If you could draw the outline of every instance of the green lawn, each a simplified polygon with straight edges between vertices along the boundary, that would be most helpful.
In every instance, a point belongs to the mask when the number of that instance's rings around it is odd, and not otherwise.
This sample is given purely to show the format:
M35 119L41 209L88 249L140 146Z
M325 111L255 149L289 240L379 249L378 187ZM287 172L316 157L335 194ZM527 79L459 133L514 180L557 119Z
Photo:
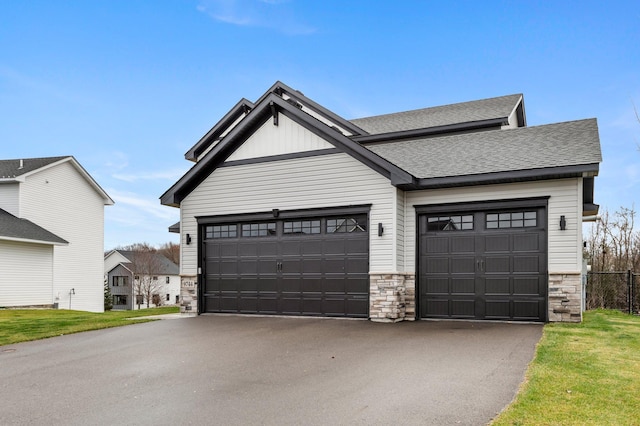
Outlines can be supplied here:
M144 322L149 320L141 319L133 321L127 318L180 312L178 307L161 307L131 311L110 311L103 313L96 313L68 310L26 310L0 309L0 346L21 342L86 331L126 325L136 322Z
M582 324L547 324L533 360L526 374L526 380L514 402L491 424L495 426L504 425L640 425L640 318L614 311L597 310L586 312Z

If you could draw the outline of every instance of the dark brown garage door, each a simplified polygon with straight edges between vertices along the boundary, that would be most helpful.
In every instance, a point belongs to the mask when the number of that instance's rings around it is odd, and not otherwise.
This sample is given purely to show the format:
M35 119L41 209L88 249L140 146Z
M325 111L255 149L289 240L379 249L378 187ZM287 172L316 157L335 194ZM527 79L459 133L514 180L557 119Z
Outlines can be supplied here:
M203 246L203 301L202 312L325 316L368 317L368 222L366 214L354 215L343 215L215 224L202 226Z
M448 213L437 212L419 215L419 302L420 316L424 318L445 318L534 321L545 321L547 305L546 209L542 207L527 207L484 211L467 211Z

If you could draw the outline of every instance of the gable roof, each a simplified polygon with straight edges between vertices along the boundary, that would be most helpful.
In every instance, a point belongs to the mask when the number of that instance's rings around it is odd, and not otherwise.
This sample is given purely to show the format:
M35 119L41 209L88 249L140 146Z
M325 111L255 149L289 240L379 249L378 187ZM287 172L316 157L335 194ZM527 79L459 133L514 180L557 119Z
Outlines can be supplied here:
M113 205L114 201L109 196L100 186L78 162L73 156L62 156L58 157L29 158L21 159L0 160L0 183L4 182L23 182L26 177L38 172L63 163L68 162L74 167L87 182L103 199L105 205Z
M50 165L70 157L66 156L60 156L58 157L32 158L20 159L0 160L0 179L14 179L21 176L30 174L32 172Z
M278 125L278 114L283 114L335 146L337 150L348 154L389 179L392 185L407 190L557 178L575 176L593 176L597 174L601 155L596 121L590 120L527 128L522 94L518 94L347 121L280 82L276 82L255 104L253 109L226 131L224 138L216 142L185 175L161 196L161 204L177 207L188 194L218 167L267 120L272 119ZM516 128L502 128L515 113Z
M118 263L135 273L132 268L132 264L136 262L136 256L142 255L146 256L148 255L152 257L153 265L157 267L153 273L159 275L179 275L179 266L172 262L162 254L156 252L150 253L116 249L112 251L119 253L130 261Z
M4 240L53 245L68 245L67 241L34 223L28 220L19 218L0 208L0 240Z
M220 165L254 132L271 117L277 123L278 114L283 114L294 121L328 141L342 151L363 162L389 179L395 184L411 184L413 179L408 173L344 135L342 131L319 120L275 93L269 93L261 99L252 111L228 133L226 137L218 143L175 184L161 196L161 203L165 205L176 206L199 184Z
M454 124L475 122L494 121L505 123L509 117L522 101L522 93L505 96L453 104L369 117L351 120L351 122L366 130L369 134L379 134L454 125Z
M423 185L428 184L427 180L454 178L459 182L465 177L475 181L478 175L484 175L483 178L490 178L492 174L527 170L539 174L546 169L548 173L579 174L598 171L598 163L602 161L599 143L597 123L595 119L575 121L538 126L452 135L369 145L368 149L387 159L423 181Z

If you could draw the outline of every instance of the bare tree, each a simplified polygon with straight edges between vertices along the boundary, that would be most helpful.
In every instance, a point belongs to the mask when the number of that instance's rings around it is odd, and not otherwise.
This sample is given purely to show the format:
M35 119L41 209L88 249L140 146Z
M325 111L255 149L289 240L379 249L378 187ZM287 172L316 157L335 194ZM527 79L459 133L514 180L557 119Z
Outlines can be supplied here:
M163 255L172 262L179 266L180 262L180 245L176 243L168 242L163 244L159 246L158 252Z
M165 283L159 279L158 274L162 267L160 256L154 249L150 250L141 250L133 251L130 257L131 263L131 267L134 277L133 284L134 294L138 308L144 303L148 309L152 303L157 306L161 304L162 299L160 296L164 291Z

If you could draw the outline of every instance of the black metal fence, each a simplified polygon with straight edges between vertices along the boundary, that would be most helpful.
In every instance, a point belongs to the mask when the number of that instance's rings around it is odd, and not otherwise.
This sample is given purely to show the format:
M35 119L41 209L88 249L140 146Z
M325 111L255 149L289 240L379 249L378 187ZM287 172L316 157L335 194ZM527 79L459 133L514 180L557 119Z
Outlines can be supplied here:
M640 313L640 273L630 271L598 272L590 272L587 274L586 295L585 306L587 310L600 308L621 310L630 314L636 314Z

